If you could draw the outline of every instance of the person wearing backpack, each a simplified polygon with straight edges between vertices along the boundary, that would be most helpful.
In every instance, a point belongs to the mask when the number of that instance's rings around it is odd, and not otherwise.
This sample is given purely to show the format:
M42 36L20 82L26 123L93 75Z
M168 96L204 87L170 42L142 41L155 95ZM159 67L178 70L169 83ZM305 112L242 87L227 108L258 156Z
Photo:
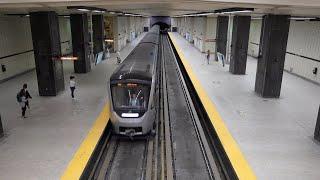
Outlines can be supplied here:
M30 109L29 100L29 99L33 99L32 98L30 94L27 89L27 84L24 84L23 86L23 90L24 90L26 97L25 95L26 99L26 108L27 106L29 110Z

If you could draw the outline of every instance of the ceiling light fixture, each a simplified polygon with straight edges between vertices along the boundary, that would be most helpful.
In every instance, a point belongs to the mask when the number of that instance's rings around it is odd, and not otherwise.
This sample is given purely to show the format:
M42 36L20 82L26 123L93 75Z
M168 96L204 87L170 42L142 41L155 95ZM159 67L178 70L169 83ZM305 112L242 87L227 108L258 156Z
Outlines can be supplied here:
M90 11L91 10L85 9L78 9L76 10L86 12Z
M213 12L217 14L232 13L244 13L253 12L254 10L254 8L244 8L234 7L236 8L232 8L220 9L216 10Z
M90 11L94 13L103 13L107 11L106 9L94 7L86 6L67 6L67 9L76 10L83 12L90 12Z
M205 13L199 13L195 15L197 16L206 16L216 14L212 12L203 12Z
M289 19L294 20L313 20L317 18L315 17L292 17Z

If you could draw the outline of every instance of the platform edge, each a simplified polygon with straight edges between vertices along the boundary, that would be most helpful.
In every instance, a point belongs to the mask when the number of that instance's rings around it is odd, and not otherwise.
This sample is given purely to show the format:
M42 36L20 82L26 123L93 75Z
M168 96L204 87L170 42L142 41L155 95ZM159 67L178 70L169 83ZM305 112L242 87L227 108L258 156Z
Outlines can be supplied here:
M103 133L105 128L107 125L109 121L110 112L109 103L106 103L93 125L86 137L82 142L78 149L69 163L67 167L62 175L60 179L63 180L73 180L80 179L81 176L95 148L98 143L100 138Z

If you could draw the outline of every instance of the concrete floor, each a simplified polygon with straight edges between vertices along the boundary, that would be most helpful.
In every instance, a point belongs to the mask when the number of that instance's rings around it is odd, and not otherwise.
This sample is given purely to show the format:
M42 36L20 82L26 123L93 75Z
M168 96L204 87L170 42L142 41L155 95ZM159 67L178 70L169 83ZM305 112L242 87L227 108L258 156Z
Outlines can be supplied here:
M0 139L0 179L8 180L35 179L59 179L62 174L83 140L105 104L107 100L107 92L106 82L116 66L115 54L112 54L111 58L106 60L91 69L93 70L86 74L75 74L77 85L75 101L71 99L68 84L69 77L73 72L73 62L64 62L64 72L66 89L55 97L41 97L38 95L36 75L35 71L26 74L0 84L0 111L5 132L5 137ZM21 111L19 106L16 101L16 94L21 88L23 83L28 83L29 91L33 97L30 102L32 108L27 113L28 118L24 119L20 117ZM122 60L126 57L141 39L145 34L141 34L136 40L129 44L121 52Z
M315 180L320 179L319 163L320 161L320 144L313 140L313 136L320 99L320 86L285 72L283 78L281 96L279 99L265 99L260 97L254 92L254 88L257 60L248 56L247 75L233 75L227 71L230 66L222 67L222 63L211 60L210 65L206 65L205 60L205 54L201 53L181 36L177 33L174 33L178 44L192 67L197 77L200 81L221 115L232 135L240 147L246 158L259 179L278 180L289 179L302 179Z

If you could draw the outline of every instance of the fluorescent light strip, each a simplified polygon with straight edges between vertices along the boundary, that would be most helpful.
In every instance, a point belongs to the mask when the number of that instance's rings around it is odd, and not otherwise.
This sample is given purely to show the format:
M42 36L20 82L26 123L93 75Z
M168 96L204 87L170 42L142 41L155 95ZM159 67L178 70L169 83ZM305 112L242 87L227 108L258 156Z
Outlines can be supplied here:
M253 11L247 10L240 10L238 11L224 12L225 13L244 13L251 12Z
M78 9L76 10L86 12L90 11L91 10L85 9Z
M289 19L294 20L312 20L317 18L314 17L292 17Z

